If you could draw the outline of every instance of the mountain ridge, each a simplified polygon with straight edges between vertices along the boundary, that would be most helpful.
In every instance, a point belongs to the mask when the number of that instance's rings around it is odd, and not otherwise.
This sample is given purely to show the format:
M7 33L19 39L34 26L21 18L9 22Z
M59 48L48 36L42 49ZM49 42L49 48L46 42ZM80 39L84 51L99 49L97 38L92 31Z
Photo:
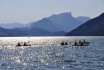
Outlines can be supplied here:
M62 31L55 26L52 22L50 22L52 21L47 18L43 18L43 19L36 22L31 25L30 28L35 27L41 28L47 30L51 32Z
M18 27L18 28L27 27L31 27L29 26L33 23L24 24L20 23L5 23L7 24L3 23L1 24L0 25L1 27L7 29L12 29Z
M33 22L27 23L29 24L16 23L2 24L0 24L0 26L6 29L20 28L24 27L22 28L26 27L33 28L31 27L36 27L44 29L49 31L52 32L62 31L67 32L72 31L70 30L74 29L83 23L83 22L78 20L74 17L73 16L71 12L63 12L65 13L55 14L45 18L43 18L40 20ZM89 19L84 19L87 17L83 17L81 18L85 20L82 20L85 22ZM44 19L47 19L47 22L45 22L46 20Z
M63 35L62 36L66 34L64 33L71 31L71 30L76 28L77 27L82 24L82 22L78 20L76 20L75 16L74 18L71 12L67 12L65 13L61 13L56 15L52 15L48 17L44 18L43 18L40 20L26 24L27 25L23 25L23 23L21 26L21 23L15 23L13 24L14 23L8 24L6 25L5 23L6 26L10 25L11 27L12 24L15 25L14 29L13 26L11 30L11 28L5 29L3 30L5 31L1 31L2 33L0 34L5 33L7 33L9 37L11 34L11 36L15 36L15 35L19 36L19 35L23 36L24 34L24 36L29 35L35 35L33 36L38 35L43 35L44 36L45 35L52 36L56 35L54 36L58 35L57 36ZM20 26L22 27L17 27L19 26L14 24L20 24ZM40 32L39 33L37 32L36 31L36 30ZM46 33L48 34L43 34ZM32 28L32 32L31 30Z
M104 13L102 13L102 14L86 22L75 29L67 33L66 36L98 36L101 35L99 36L104 35L104 30L103 32L104 26L103 28L104 24ZM99 27L100 27L100 28L99 29ZM100 33L101 33L101 34L100 35Z
M69 12L65 13L62 13L57 15L53 15L49 17L48 17L54 24L55 25L60 29L66 32L67 32L75 28L81 24L83 23L79 21L78 21L72 16L71 12L67 13ZM77 25L74 25L75 24Z

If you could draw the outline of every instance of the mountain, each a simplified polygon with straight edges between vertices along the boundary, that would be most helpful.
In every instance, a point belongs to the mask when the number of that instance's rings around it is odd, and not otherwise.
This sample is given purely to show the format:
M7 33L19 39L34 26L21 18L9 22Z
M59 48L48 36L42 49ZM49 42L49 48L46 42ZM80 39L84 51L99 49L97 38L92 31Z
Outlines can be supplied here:
M62 31L58 32L54 32L54 33L47 31L47 30L36 27L30 28L25 27L23 28L17 28L9 29L5 29L1 27L0 28L0 37L13 36L63 36L67 33Z
M51 33L49 31L39 28L34 27L31 29L28 28L27 30L23 30L26 28L18 29L19 28L15 29L17 28L13 29L5 29L1 27L0 28L0 36L49 36Z
M67 32L71 31L71 30L76 28L77 27L83 23L77 20L72 16L71 12L68 13L62 13L57 15L53 15L47 18L50 19L55 26L63 31Z
M35 27L41 28L47 30L51 32L57 32L61 31L68 32L76 28L83 23L82 21L78 20L74 17L72 16L71 12L67 13L62 13L57 15L53 15L49 17L45 18L43 18L43 19L33 23L32 24L30 27L30 28ZM87 17L79 17L84 19L83 20L83 21L87 21L88 20Z
M6 29L5 29L1 27L0 28L0 36L20 36L21 35L22 37L22 31L18 30Z
M6 23L8 24L3 23L1 24L0 25L0 26L7 29L11 29L17 27L23 27L24 25L20 23Z
M13 28L13 30L19 30L26 31L30 29L27 27L22 27L24 28L15 27L17 28Z
M0 26L4 28L5 29L1 29L4 30L0 32L3 32L0 34L6 33L8 37L9 36L32 36L39 35L46 36L44 35L53 36L62 36L66 34L66 32L68 32L76 28L84 22L85 22L89 19L85 19L88 17L77 17L80 18L79 20L72 16L71 12L68 13L63 13L55 15L49 16L51 17L44 18L40 20L26 24L16 23L4 24L0 24ZM82 18L83 22L81 20Z
M5 23L0 24L0 26L6 29L19 28L30 27L30 28L34 27L38 27L39 28L44 29L50 32L57 32L61 31L68 32L76 28L84 22L85 22L90 19L87 17L85 17L81 16L76 18L72 16L71 12L67 12L69 13L62 13L55 15L49 16L51 17L44 18L40 20L26 24L17 23L13 23L3 24Z
M44 29L51 32L62 31L55 26L52 22L50 22L52 21L47 18L43 18L43 19L31 24L30 28L36 27Z
M27 27L31 27L29 26L33 23L24 24L20 23L5 23L7 24L3 23L1 24L0 25L0 26L6 29L10 29L18 27L18 28Z
M24 34L24 36L27 36L27 35L30 36L48 36L52 33L48 31L47 30L36 27L31 28L25 27L23 28L14 28L11 30L19 30L23 32L23 33L26 33L26 35Z
M57 32L51 33L51 36L65 36L66 32L62 31Z
M29 22L31 23L24 24L24 27L30 27L33 22Z
M104 13L101 14L101 15L88 21L81 25L77 28L67 33L66 36L104 36Z
M92 18L89 17L79 16L80 17L76 17L76 21L77 20L84 23Z
M47 30L36 27L34 27L30 29L29 32L34 34L38 36L41 36L48 35L46 36L50 35L51 32L47 31Z

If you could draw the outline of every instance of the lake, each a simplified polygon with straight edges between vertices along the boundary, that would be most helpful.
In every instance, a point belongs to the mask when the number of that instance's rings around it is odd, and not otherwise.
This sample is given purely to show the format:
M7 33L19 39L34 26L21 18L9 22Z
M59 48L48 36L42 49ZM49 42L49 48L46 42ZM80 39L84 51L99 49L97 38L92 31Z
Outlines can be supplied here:
M68 37L60 36L58 37L0 37L0 70L104 70L104 36L70 36ZM74 42L77 41L82 40L84 39L89 42L92 42L88 45L90 46L73 46ZM30 42L31 44L31 46L26 46L16 47L16 46L18 42ZM70 45L62 46L59 44L63 41L64 42L68 42L69 44Z

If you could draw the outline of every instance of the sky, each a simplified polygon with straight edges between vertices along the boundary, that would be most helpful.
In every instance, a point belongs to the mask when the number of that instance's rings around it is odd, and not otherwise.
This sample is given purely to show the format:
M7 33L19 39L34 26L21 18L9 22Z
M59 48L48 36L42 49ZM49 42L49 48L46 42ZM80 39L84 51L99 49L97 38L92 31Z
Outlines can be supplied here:
M20 22L18 23L28 24L26 23L37 21L45 17L48 17L52 15L53 14L57 14L55 15L66 12L71 12L74 17L83 16L90 16L88 17L93 18L99 15L104 12L104 0L0 0L0 24L3 23L15 23Z

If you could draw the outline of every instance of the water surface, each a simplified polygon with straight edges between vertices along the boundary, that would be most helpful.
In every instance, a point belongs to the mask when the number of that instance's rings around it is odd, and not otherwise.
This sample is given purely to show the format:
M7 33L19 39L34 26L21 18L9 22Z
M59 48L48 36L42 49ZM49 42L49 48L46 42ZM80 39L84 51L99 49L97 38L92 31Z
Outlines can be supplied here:
M89 36L85 37L85 36L73 36L71 37L0 37L0 70L104 70L104 37L102 36L95 36L97 37ZM73 43L76 41L80 40L84 39L90 42L91 42L89 46L73 46ZM20 42L27 42L29 41L32 45L33 46L28 46L16 47L17 43ZM59 44L63 41L63 42L67 42L70 44L67 46L62 46Z

